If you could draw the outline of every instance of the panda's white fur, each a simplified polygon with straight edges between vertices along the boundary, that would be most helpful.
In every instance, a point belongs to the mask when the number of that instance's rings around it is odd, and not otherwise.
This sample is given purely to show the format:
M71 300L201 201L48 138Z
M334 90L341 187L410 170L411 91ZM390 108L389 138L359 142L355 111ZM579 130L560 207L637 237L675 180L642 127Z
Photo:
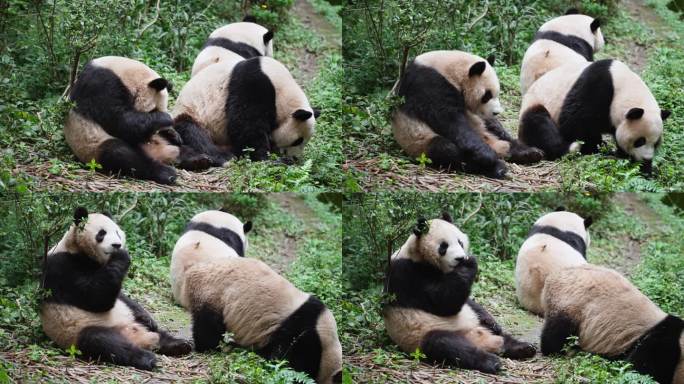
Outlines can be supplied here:
M157 327L150 315L139 305L120 292L121 284L129 265L130 259L126 250L126 237L124 231L108 216L98 213L88 214L84 208L78 208L74 216L75 220L63 237L47 254L45 288L50 290L50 294L41 305L40 315L44 332L60 347L66 349L73 345L80 349L85 357L103 360L144 369L152 369L156 361L152 350L171 355L190 353L191 345L183 340L176 339Z
M231 81L233 72L243 65L257 66L268 79L275 90L275 126L269 134L274 147L283 150L286 156L300 157L304 147L314 133L317 113L311 106L306 96L285 66L274 59L264 56L242 61L233 66L216 64L210 65L193 77L182 89L177 99L173 112L174 117L188 116L204 131L208 134L217 146L235 150L235 143L231 143L227 131L231 130L226 102L230 95L230 88L227 84ZM301 121L292 115L297 111L303 111L311 116ZM237 89L242 93L251 91L249 89ZM303 140L297 145L291 145L299 139Z
M543 32L556 32L570 38L578 38L587 43L594 54L604 47L604 39L599 26L592 32L592 24L596 20L588 15L574 14L569 14L549 20L540 27L537 33L539 37L528 47L523 58L521 66L521 91L523 96L535 81L548 72L560 66L569 64L580 65L588 61L584 55L559 42L544 37Z
M265 354L264 349L270 348L283 323L291 321L290 316L303 308L311 308L311 302L317 302L321 313L313 320L305 313L295 321L315 321L315 331L321 344L320 365L312 369L319 373L314 379L321 383L331 383L340 376L342 360L341 346L338 339L336 322L331 312L312 296L301 291L261 261L242 257L247 247L246 233L251 229L251 222L243 223L233 215L222 211L205 211L194 216L174 248L171 263L171 276L174 298L193 313L193 330L197 349L201 351L213 347L211 342L205 340L212 337L217 344L223 330L210 330L199 322L204 321L207 311L217 318L222 327L231 333L236 343L244 347L252 348Z
M534 348L518 341L503 333L492 317L478 304L468 298L471 286L477 270L476 261L468 253L469 244L468 237L451 223L451 217L444 213L443 218L426 221L420 219L413 233L391 259L386 289L393 299L383 310L384 323L390 337L404 352L412 353L419 347L430 361L490 372L497 372L500 362L494 354L504 353L512 357L529 357L534 354Z
M167 112L168 92L166 88L158 91L147 85L152 81L161 77L156 72L141 62L129 58L114 56L107 56L94 59L90 63L94 66L108 69L116 74L126 87L133 97L134 108L138 111L144 112L155 110L162 112ZM71 109L65 123L64 132L65 138L70 147L79 160L85 163L98 158L100 145L106 141L113 138L99 124ZM141 144L142 149L151 158L170 165L177 160L180 152L179 147L171 144L156 132L149 140Z
M218 28L210 34L209 39L216 39L220 38L232 40L232 42L245 44L253 48L262 56L273 57L273 39L268 39L268 43L264 44L264 37L270 32L266 28L258 24L251 22L236 22ZM206 45L198 55L193 64L191 72L191 78L208 66L215 63L222 63L231 66L236 62L250 57L243 57L238 53L217 45Z
M528 310L539 315L543 314L541 295L545 280L550 273L566 267L586 264L586 255L580 251L585 251L590 242L590 237L585 225L586 220L573 212L558 211L546 214L538 219L534 224L527 238L520 248L516 261L515 275L516 293L520 304ZM552 231L545 231L548 227ZM574 239L567 239L570 235ZM584 244L576 244L580 241ZM554 233L556 229L559 233Z
M189 308L189 304L186 299L184 282L185 283L184 275L187 268L200 262L211 261L219 261L225 258L235 258L244 256L248 246L248 241L245 235L245 226L240 220L230 213L216 210L210 210L196 214L191 220L186 230L177 241L172 252L170 271L170 277L174 299L185 308ZM191 223L204 223L219 229L229 230L235 233L242 243L243 255L238 254L238 251L221 239L198 228Z
M637 371L651 375L661 383L668 382L665 378L672 378L672 383L679 384L684 383L684 321L664 312L621 274L611 269L589 264L560 269L548 276L542 295L545 308L545 323L542 335L542 352L546 354L559 352L567 336L577 336L579 345L582 350L609 357L625 359L632 362ZM674 366L669 367L672 371L665 371L658 365L678 351L679 359L674 361ZM658 335L654 330L657 324L660 328L660 332L666 331L669 336ZM653 364L642 364L649 361Z
M656 148L660 141L663 130L663 119L669 115L669 111L662 111L646 84L623 63L616 60L604 60L580 65L565 65L552 70L533 84L523 98L520 114L521 121L519 137L529 145L536 145L525 139L526 126L524 122L525 114L535 108L543 108L557 128L568 94L576 89L576 82L589 76L600 76L599 71L608 70L613 90L596 89L596 94L611 91L612 95L609 111L600 111L607 114L610 125L615 128L615 137L618 147L637 161L652 161ZM643 115L635 119L628 118L628 113L634 109L643 109ZM565 142L565 148L558 148L557 152L560 154L578 146ZM646 143L635 148L635 142L640 138L644 138ZM600 129L609 134L611 127L596 126L596 130ZM601 100L585 100L584 103L595 103ZM549 135L560 136L560 132L553 135L549 130ZM531 135L539 137L537 133Z

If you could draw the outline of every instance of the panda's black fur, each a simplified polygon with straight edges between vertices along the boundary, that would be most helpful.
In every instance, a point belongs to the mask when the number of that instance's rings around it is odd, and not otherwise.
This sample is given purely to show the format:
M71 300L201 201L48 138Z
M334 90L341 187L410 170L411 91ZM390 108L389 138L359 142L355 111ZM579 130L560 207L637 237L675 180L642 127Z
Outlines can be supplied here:
M84 358L95 359L148 370L153 369L156 363L155 354L129 340L118 327L125 323L112 319L118 315L111 310L121 302L132 315L135 323L141 325L150 332L158 335L156 346L158 352L167 355L180 355L189 353L192 345L184 340L178 339L158 327L151 315L139 304L124 294L121 289L130 264L130 257L127 251L120 245L109 254L109 258L104 265L95 260L92 255L63 251L55 251L47 257L44 269L44 281L43 288L49 293L43 301L43 308L41 312L45 329L50 329L49 334L63 331L55 328L57 323L45 325L45 321L59 319L62 323L79 330L76 346L82 353ZM74 212L74 224L71 228L69 234L84 221L94 219L85 208L79 207ZM69 307L74 307L82 310L79 318L65 319L62 312ZM104 236L101 232L91 234L99 244ZM103 326L109 322L114 322L118 326ZM86 325L90 323L100 323L103 325ZM87 318L99 318L100 320L91 320ZM73 332L64 329L65 333ZM58 309L52 305L59 305Z
M244 257L245 253L243 241L237 233L228 228L220 228L204 222L196 222L190 221L187 225L183 233L193 230L204 232L220 240L233 249L239 256ZM251 222L248 222L249 226L244 229L246 234L251 228Z
M534 41L541 39L554 41L567 47L578 53L588 61L593 61L593 48L584 39L571 35L567 35L553 31L539 31L535 34ZM592 31L594 31L593 26L592 22Z
M247 59L254 57L262 56L262 54L255 48L248 44L240 42L236 42L226 38L222 38L209 38L205 44L202 48L203 49L209 46L218 46L233 52ZM267 43L266 39L264 42Z

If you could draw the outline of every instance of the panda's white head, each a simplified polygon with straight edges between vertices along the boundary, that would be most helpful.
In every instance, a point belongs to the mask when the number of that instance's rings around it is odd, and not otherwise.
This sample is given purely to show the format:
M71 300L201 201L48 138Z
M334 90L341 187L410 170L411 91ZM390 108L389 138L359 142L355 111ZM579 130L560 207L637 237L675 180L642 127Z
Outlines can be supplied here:
M168 104L168 93L172 88L171 82L161 77L153 70L146 65L136 60L123 57L113 56L106 56L91 60L93 65L109 69L118 76L131 95L134 107L137 111L144 112L151 112L155 111L166 112Z
M248 221L244 223L235 216L228 212L224 207L219 210L209 210L197 214L191 219L191 223L203 223L208 224L218 229L226 229L236 234L242 242L242 254L244 255L248 248L248 239L246 235L252 228L252 222Z
M590 246L590 237L588 229L594 221L591 217L583 218L575 213L571 212L565 210L565 207L560 206L553 212L548 213L539 218L534 224L536 226L546 226L555 228L564 231L573 232L582 238L587 248Z
M425 262L436 267L445 273L451 272L457 266L461 260L468 258L469 241L467 236L462 232L452 223L452 219L448 213L443 213L441 218L428 221L424 219L419 219L413 230L413 234L410 238L408 244L409 257L416 262Z
M293 110L285 119L272 133L272 140L275 145L285 156L290 157L296 160L302 156L304 147L314 134L316 119L320 116L320 112L316 109L306 106Z
M580 14L577 9L569 9L565 15L549 20L540 27L539 32L557 32L566 35L570 35L578 37L587 42L591 47L594 53L599 51L604 47L605 41L600 28L601 23L600 19L586 15Z
M471 65L468 70L468 74L464 81L462 90L464 95L466 105L470 111L485 119L491 118L504 111L499 99L500 86L499 81L493 66L495 59L494 55L490 55L486 60L478 61Z
M83 207L77 207L74 213L74 222L65 236L67 251L73 252L83 253L99 263L104 264L108 261L111 253L121 249L126 249L126 239L124 231L106 214L100 213L88 213L87 209Z
M655 155L656 150L660 144L663 130L663 121L670 115L670 111L664 110L646 109L639 107L633 107L624 112L624 117L618 124L615 135L618 147L621 152L628 155L634 160L650 163Z

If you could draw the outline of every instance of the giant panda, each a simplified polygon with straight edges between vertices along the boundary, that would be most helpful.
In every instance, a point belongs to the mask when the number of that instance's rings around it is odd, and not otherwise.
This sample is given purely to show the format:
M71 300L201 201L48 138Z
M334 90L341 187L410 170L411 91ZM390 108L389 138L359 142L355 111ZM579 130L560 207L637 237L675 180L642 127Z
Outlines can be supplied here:
M294 370L304 372L319 383L341 383L342 352L333 315L317 297L301 291L261 261L243 257L247 245L244 235L252 224L243 224L229 213L218 211L208 211L193 217L174 249L172 256L172 278L174 282L174 297L192 313L192 327L195 349L200 352L216 348L226 332L231 332L235 344L254 350L266 359L286 359Z
M462 169L467 172L478 173L501 179L506 174L506 166L499 158L521 163L532 163L540 160L542 156L537 149L525 147L511 137L494 117L503 110L499 101L499 82L492 65L495 59L490 55L489 62L475 55L459 51L432 51L417 56L407 67L398 85L398 95L404 98L403 103L393 112L392 125L394 137L403 150L414 159L424 154L431 160L431 165L440 168Z
M204 155L198 154L189 147L183 145L178 135L173 129L173 119L167 112L169 82L141 62L123 57L108 56L95 59L87 63L79 75L70 93L70 100L76 104L70 111L64 127L65 139L78 159L85 163L95 160L101 165L103 171L152 180L164 184L173 184L176 179L176 171L168 165L178 162L181 167L191 169L201 169L209 167L209 159Z
M530 230L526 239L519 250L516 261L515 274L516 291L519 302L524 308L538 315L543 315L541 295L545 280L550 273L566 267L586 264L586 251L590 241L590 237L587 230L593 221L590 217L585 219L574 213L565 211L564 207L560 207L554 212L548 213L539 218Z
M412 353L419 347L430 362L491 373L497 372L501 364L497 354L512 358L530 358L537 352L533 346L519 341L503 331L490 314L480 305L468 297L477 271L476 257L468 254L469 238L453 224L450 216L445 213L441 219L426 220L420 218L410 237L391 258L385 290L392 300L383 309L384 324L390 337L405 353Z
M241 60L259 56L273 56L273 32L256 23L253 17L247 16L243 21L229 24L221 27L215 30L210 34L209 38L195 60L192 67L191 73L191 77L195 76L201 70L212 64L222 62L228 62L230 66Z
M173 294L174 299L185 308L189 308L186 298L183 276L187 268L200 261L219 261L224 258L239 257L244 257L248 247L248 241L246 234L252 229L252 221L243 224L238 218L231 214L222 210L208 210L194 215L186 226L183 233L176 243L172 252L170 275Z
M616 140L619 155L628 155L634 160L642 162L642 171L650 174L654 155L661 142L664 120L670 115L670 111L661 110L646 84L621 61L607 59L581 65L566 65L549 72L534 83L523 98L520 114L519 139L528 145L543 149L546 159L555 160L570 151L579 149L582 154L597 153L602 142L602 134L612 134ZM576 141L583 142L580 147Z
M528 47L523 58L521 68L521 91L523 96L532 84L546 73L560 66L568 64L583 64L593 60L593 54L604 47L604 39L600 27L600 20L586 15L577 14L577 10L571 8L566 15L554 18L548 21L541 26L535 35L533 43Z
M303 148L313 135L315 122L320 113L311 107L305 94L285 67L273 58L262 56L237 62L234 67L218 64L208 66L189 81L179 94L173 112L175 119L175 127L185 143L192 146L196 151L210 155L214 165L220 166L234 155L242 156L248 153L251 160L265 160L270 152L282 151L287 159L296 159L302 154Z
M167 355L174 356L190 353L192 347L189 342L176 338L159 328L151 316L141 305L121 293L122 282L130 265L130 257L126 249L126 235L111 218L104 214L88 212L85 208L80 207L75 210L73 223L58 244L48 252L45 268L44 287L48 294L41 306L40 315L44 332L61 348L77 347L85 357L148 370L154 369L156 362L154 351Z
M547 277L542 296L545 309L545 319L541 339L541 349L544 356L561 352L568 336L576 336L582 350L602 355L609 358L629 361L637 372L649 375L662 384L684 384L684 320L663 311L624 277L613 269L588 264L558 270Z

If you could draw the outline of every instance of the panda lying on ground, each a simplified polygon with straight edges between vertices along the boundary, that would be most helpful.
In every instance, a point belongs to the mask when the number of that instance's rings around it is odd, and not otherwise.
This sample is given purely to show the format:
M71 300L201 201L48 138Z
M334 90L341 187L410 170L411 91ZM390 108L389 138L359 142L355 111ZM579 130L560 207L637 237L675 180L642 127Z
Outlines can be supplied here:
M433 51L419 55L408 66L399 84L397 95L404 97L404 103L393 113L392 124L394 137L405 152L414 158L424 154L430 159L432 166L481 174L501 179L506 173L506 165L500 158L519 163L533 163L541 160L542 154L537 148L528 148L512 138L495 118L502 110L499 100L499 81L492 66L494 59L492 55L487 61L477 56L462 51Z
M266 359L286 359L294 370L305 372L319 383L341 383L342 352L333 315L317 297L303 292L259 260L243 257L247 246L245 235L251 228L251 223L242 224L234 215L220 211L206 211L194 216L173 249L171 276L174 296L178 302L191 311L193 322L192 329L196 350L200 352L216 348L226 332L230 332L236 344L252 349Z
M545 355L561 352L568 337L577 335L579 346L582 350L602 355L612 359L628 360L638 372L649 375L662 384L684 384L684 319L665 313L617 271L589 264L562 269L549 275L544 286L542 297L545 313L545 320L541 337L541 351Z
M110 217L99 213L88 214L85 208L80 207L75 210L74 222L58 244L49 251L45 268L45 288L50 293L41 305L41 320L45 333L63 349L74 345L83 353L83 357L149 370L155 368L156 358L152 350L173 357L191 352L191 344L185 340L177 339L159 328L151 316L144 308L121 292L122 283L130 263L130 258L126 250L125 234Z
M496 354L518 359L533 357L537 351L532 345L519 341L503 331L492 316L480 305L469 298L471 287L477 272L477 264L475 258L467 253L469 245L468 237L452 224L452 218L446 213L441 218L428 221L419 218L413 234L392 257L385 291L394 297L392 302L385 307L383 313L385 325L391 339L406 353L412 353L419 347L430 362L491 373L497 372L502 364Z

